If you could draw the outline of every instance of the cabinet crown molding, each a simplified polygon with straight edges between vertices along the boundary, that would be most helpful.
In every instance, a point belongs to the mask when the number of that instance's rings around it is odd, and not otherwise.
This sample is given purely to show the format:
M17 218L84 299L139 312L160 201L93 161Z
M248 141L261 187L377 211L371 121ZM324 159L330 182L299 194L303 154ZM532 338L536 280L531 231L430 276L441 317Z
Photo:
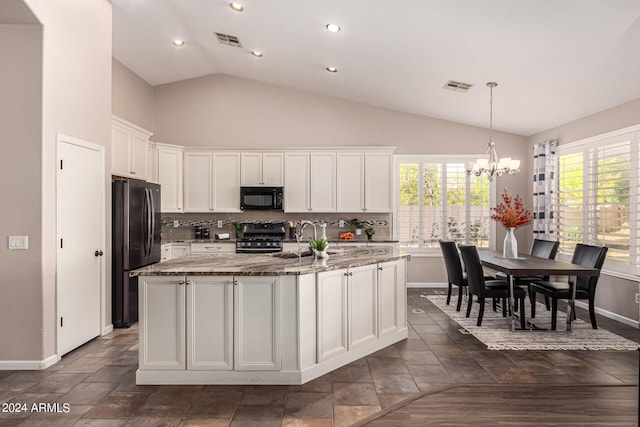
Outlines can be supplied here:
M145 134L145 135L150 138L155 135L154 134L154 133L133 123L126 120L118 116L114 115L112 115L112 123L116 123L122 125L132 128L135 130Z

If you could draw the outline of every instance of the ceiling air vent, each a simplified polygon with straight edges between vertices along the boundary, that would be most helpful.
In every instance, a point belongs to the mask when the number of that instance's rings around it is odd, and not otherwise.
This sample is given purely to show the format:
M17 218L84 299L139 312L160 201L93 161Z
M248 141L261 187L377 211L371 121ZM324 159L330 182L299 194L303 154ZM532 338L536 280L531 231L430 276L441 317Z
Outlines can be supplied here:
M230 35L221 33L215 32L215 34L219 42L223 44L230 45L230 46L242 48L242 45L237 36Z
M466 83L458 81L450 80L443 86L444 89L465 93L474 85L472 84Z

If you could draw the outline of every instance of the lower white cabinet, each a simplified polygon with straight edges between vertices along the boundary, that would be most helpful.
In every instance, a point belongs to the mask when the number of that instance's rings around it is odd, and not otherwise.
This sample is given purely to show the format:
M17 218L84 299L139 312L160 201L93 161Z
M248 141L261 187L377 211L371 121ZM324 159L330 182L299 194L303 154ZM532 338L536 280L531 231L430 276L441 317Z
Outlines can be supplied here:
M233 314L234 308L233 287L233 276L190 276L186 287L186 308L187 351L186 370L233 370Z
M234 278L234 362L235 370L279 370L281 366L280 347L280 278L276 276L243 276Z
M241 277L225 276L139 276L140 317L140 343L139 370L208 370L280 370L280 278L271 276L245 276Z
M406 328L406 266L405 262L393 261L378 264L377 278L378 288L378 333L380 338L392 335L401 329Z
M226 242L222 243L218 242L192 242L190 248L190 254L206 254L235 253L236 247L234 243Z
M365 266L348 269L347 276L348 282L347 286L348 316L348 349L351 350L360 346L376 341L378 333L377 328L378 297L377 280L378 276L377 265L369 265Z
M345 270L336 270L318 273L316 281L317 291L317 359L319 363L331 358L347 352L347 274Z
M144 370L182 370L186 367L185 284L184 277L174 276L140 276L138 281L139 289L139 331L140 337L139 360L139 369Z

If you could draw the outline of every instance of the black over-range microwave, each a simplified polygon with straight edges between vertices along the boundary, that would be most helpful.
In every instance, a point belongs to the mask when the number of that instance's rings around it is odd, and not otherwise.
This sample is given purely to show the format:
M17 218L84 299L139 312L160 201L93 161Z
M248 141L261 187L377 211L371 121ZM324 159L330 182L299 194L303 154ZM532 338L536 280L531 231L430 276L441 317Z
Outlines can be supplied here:
M240 206L241 210L270 210L283 211L283 187L246 187L242 186L240 192Z

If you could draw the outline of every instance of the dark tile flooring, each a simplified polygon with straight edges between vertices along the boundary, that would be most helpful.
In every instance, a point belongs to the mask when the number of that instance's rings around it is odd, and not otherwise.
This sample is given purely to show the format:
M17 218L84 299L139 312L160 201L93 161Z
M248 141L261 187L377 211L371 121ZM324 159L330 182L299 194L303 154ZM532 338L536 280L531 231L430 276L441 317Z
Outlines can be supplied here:
M492 417L485 425L497 425L497 417L510 415L513 407L504 403L511 396L527 393L543 398L551 387L576 401L587 402L585 396L594 395L593 391L605 389L627 397L626 405L599 406L598 410L621 417L623 425L637 414L638 352L586 351L490 351L472 336L460 333L458 325L422 296L441 291L411 289L408 295L409 338L301 386L135 386L135 373L137 362L137 329L117 330L107 336L98 338L63 357L59 363L43 371L0 371L0 403L26 404L27 412L0 412L0 426L246 426L323 427L357 425L467 425L471 420L465 399L480 394L493 402ZM640 330L598 316L598 325L640 343ZM558 425L565 418L570 425L571 413L562 405L549 424ZM40 413L31 410L33 404L57 403L61 412L50 412L57 406L51 405ZM535 412L526 416L531 426L537 424ZM456 402L463 405L461 410L442 410L448 407L453 408ZM586 320L586 312L579 309L578 316ZM516 418L508 418L512 425L520 425ZM482 421L474 420L474 424L483 425Z

